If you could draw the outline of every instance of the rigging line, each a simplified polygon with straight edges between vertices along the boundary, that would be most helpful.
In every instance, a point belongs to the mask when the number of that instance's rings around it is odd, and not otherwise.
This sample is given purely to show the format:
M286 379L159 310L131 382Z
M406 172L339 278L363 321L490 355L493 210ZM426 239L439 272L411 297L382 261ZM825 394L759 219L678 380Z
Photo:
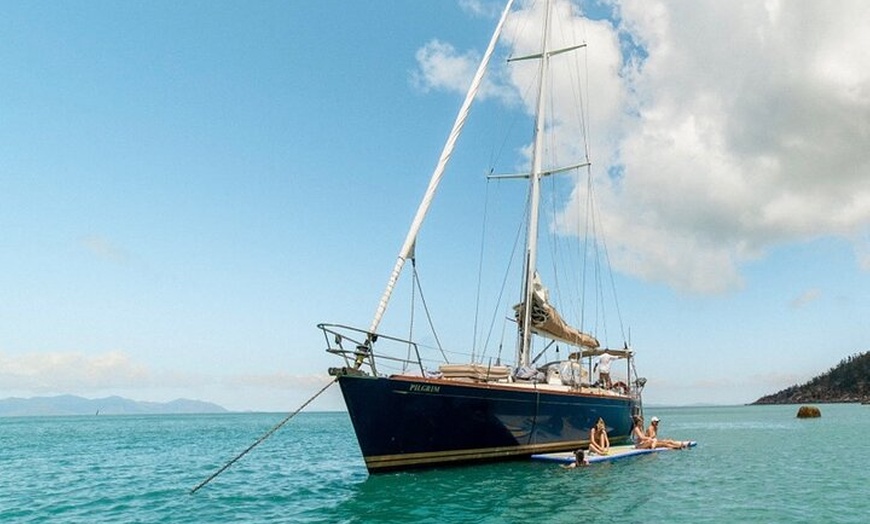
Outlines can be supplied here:
M480 307L484 254L485 242L486 238L490 183L487 177L485 187L485 196L481 229L480 248L477 281L477 285L473 326L472 343L471 361L474 362L478 337L478 325L480 313ZM489 173L492 174L492 169Z
M502 303L512 267L518 252L523 232L523 226L525 218L528 213L528 202L524 214L518 225L514 241L509 258L509 261L504 274L496 304L493 310L493 314L490 325L484 345L484 349L488 347L494 330L494 326L499 313L499 309ZM501 351L503 346L505 325L503 322L501 341L499 347L499 358L501 355Z
M582 286L583 270L582 250L583 242L582 232L579 226L580 221L569 219L580 216L580 210L584 208L580 204L578 196L580 195L578 167L567 182L570 188L564 207L563 213L567 218L563 221L566 232L566 237L571 240L566 249L566 256L570 270L567 274L568 280L567 288L573 293L571 303L573 313L579 324L579 329L584 332L583 317L583 309L584 301L582 296L583 290Z
M560 309L567 307L562 300L562 284L558 267L569 267L565 263L563 252L560 248L560 241L557 218L558 211L556 182L554 177L550 177L543 183L549 186L549 199L553 224L548 228L551 241L549 245L551 254L550 261L552 269L553 304L558 304ZM553 150L555 153L555 146Z
M590 116L589 58L588 47L585 47L582 55L584 64L582 68L582 79L581 76L581 68L577 68L577 76L576 81L578 85L577 93L579 98L577 105L578 119L583 130L582 134L584 150L586 161L590 162L590 154L591 114ZM582 16L581 21L585 32L585 26L586 18ZM580 83L584 84L583 88L579 88ZM584 34L583 42L587 41Z
M579 327L581 331L586 330L586 282L588 243L588 232L584 229L585 223L586 204L583 199L584 194L582 170L578 168L572 176L571 183L573 188L570 200L570 205L574 206L574 212L569 226L576 239L572 252L575 262L575 269L573 285L576 293L579 310Z
M584 89L588 89L588 81L586 87L581 87L580 66L570 67L570 81L574 87L571 91L575 99L573 105L576 122L579 126L582 143L583 153L586 162L589 163L588 132L584 106ZM582 272L579 284L580 306L580 330L588 328L585 324L585 282L586 260L581 264ZM589 239L584 235L584 244L577 242L577 254L578 258L586 255L585 243ZM581 181L580 172L578 168L574 184L574 188L579 194ZM579 209L577 213L576 234L580 237L580 216ZM571 31L572 41L576 41L576 31ZM572 64L578 64L579 56L573 58ZM588 164L586 173L591 173ZM584 69L587 73L586 78L588 78L588 69ZM589 56L584 51L583 56ZM578 199L576 205L580 204Z
M599 235L597 229L595 234L596 240L596 252L599 243L598 239L600 238L600 245L604 260L613 298L613 302L616 313L621 335L624 342L626 341L626 334L618 298L614 275L613 266L609 254L606 241L606 236L602 230ZM590 203L590 207L593 217L593 222L597 223L594 216L598 216L594 196L594 189L590 172L588 191L588 196ZM604 289L601 285L602 307L604 307ZM604 228L602 223L598 229ZM600 257L596 256L596 260ZM600 276L599 278L599 286L600 284Z
M580 128L585 158L589 162L589 134L590 130L589 119L589 71L588 34L587 29L588 15L579 10L572 13L571 21L575 20L574 15L580 15L575 18L580 22L559 26L563 29L562 33L564 40L571 43L583 42L574 46L575 49L582 49L582 53L572 53L571 64L567 69L570 74L566 76L567 81L571 83L572 87L571 92L575 100L573 105L576 121ZM579 66L582 60L583 65Z
M436 344L445 362L450 363L446 355L436 331L432 319L427 303L425 299L415 262L412 260L413 277L419 292L422 305L430 328L435 339Z
M550 221L545 238L549 239L548 245L550 256L549 262L551 266L551 280L547 282L548 286L552 291L552 304L559 304L559 309L564 311L562 299L562 284L560 280L560 273L558 269L560 262L564 262L560 248L558 225L557 182L555 177L543 177L540 183L542 195L545 189L549 190L546 200L549 204ZM543 142L544 150L540 155L548 157L550 164L554 166L560 165L558 154L559 149L552 132L557 126L556 109L556 88L552 70L541 73L550 75L550 79L546 84L548 92L546 118L544 129L548 130L543 135Z
M584 43L583 61L585 66L580 67L580 54L575 55L573 62L577 66L569 68L571 73L570 80L575 87L571 91L575 99L573 106L576 121L580 128L582 141L583 154L587 164L586 168L587 180L591 181L590 153L589 138L590 127L588 115L589 69L587 48ZM586 277L589 249L588 251L589 233L588 229L589 209L589 203L587 198L586 211L586 225L583 244L578 243L578 255L583 257L580 285L580 330L586 329L585 319L586 307ZM586 34L585 17L581 17L582 39L577 33L576 29L572 24L571 41L580 41L587 42ZM581 180L581 170L576 170L576 180L574 185L579 195ZM577 212L577 235L580 236L581 226L581 214Z
M590 204L592 214L593 234L594 242L593 249L595 253L594 263L596 299L595 305L596 323L601 322L601 329L604 334L604 339L607 340L607 325L605 315L606 309L605 304L604 289L601 276L602 270L601 266L600 241L601 235L599 232L599 222L597 216L594 195L591 195ZM593 187L590 186L590 192Z
M592 226L592 167L586 166L586 202L584 206L586 212L584 216L583 233L583 280L581 284L582 290L582 312L580 324L583 327L586 320L586 302L587 284L586 280L589 274L589 260L591 248L589 244L593 234L591 230ZM580 213L577 213L577 220L580 221ZM577 176L580 176L579 171Z
M497 354L497 358L500 360L502 356L504 343L504 339L508 318L506 317L502 323L502 331L499 343Z
M242 452L214 473L191 490L190 493L192 495L215 478L258 445L267 439L297 414L301 411L333 384L338 381L338 376L328 383L304 403L295 411L291 413Z
M626 335L620 308L613 272L613 267L610 260L609 251L603 234L602 233L601 243L608 270L609 278L614 299L614 306L616 310L621 333L624 342L626 340Z
M556 184L555 177L545 177L541 183L543 194L544 186L549 188L550 219L551 223L547 229L549 241L550 261L553 280L551 284L554 296L554 303L561 305L561 287L559 279L558 265L560 252L558 242L559 242L556 219L557 215L556 192ZM549 157L549 161L554 165L558 165L557 146L553 137L553 131L556 126L555 107L555 87L552 79L553 73L549 70L541 73L551 75L551 80L547 82L548 93L547 98L549 117L544 128L550 132L544 133L544 153Z

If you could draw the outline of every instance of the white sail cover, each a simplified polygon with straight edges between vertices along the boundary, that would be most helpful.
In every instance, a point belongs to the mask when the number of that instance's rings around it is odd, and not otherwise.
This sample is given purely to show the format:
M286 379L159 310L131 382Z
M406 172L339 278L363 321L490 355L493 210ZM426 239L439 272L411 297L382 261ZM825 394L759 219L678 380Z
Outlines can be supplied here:
M543 286L537 273L534 276L532 298L533 302L531 320L532 332L540 336L557 340L576 346L581 346L591 348L598 348L600 344L596 338L579 330L565 322L558 312L549 302L549 294L547 288ZM517 320L521 322L524 312L524 304L519 304L514 307Z

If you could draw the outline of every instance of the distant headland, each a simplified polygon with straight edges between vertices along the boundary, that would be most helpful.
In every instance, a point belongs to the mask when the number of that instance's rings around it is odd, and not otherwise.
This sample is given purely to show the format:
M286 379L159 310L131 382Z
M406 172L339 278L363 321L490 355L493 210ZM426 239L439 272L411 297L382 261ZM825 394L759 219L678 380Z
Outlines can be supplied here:
M89 399L72 395L59 395L61 396L24 398L13 397L0 400L0 416L53 416L76 415L113 415L223 413L228 410L216 404L197 400L177 399L167 403L137 401L117 396L94 399Z
M795 385L757 400L752 404L774 404L827 403L870 402L870 351L850 356L842 360L837 366L801 385Z

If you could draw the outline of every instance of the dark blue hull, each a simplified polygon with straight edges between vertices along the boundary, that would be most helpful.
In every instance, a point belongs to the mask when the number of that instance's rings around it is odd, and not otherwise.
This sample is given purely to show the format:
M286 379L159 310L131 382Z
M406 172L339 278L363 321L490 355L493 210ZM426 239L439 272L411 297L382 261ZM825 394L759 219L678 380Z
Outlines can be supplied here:
M605 420L611 442L615 444L628 441L635 402L625 396L582 394L569 392L547 391L544 386L537 388L523 388L506 384L465 383L446 380L403 377L378 377L346 375L338 379L367 468L371 473L472 462L503 460L543 453L574 450L588 445L589 430L600 417Z

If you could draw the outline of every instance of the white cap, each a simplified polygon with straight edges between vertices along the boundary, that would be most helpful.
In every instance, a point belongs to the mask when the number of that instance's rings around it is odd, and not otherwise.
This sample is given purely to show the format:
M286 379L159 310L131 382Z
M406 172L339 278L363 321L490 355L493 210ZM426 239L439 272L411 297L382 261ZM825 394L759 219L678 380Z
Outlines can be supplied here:
M654 422L659 422L660 419L658 417L654 416L651 418L651 422L656 423Z

